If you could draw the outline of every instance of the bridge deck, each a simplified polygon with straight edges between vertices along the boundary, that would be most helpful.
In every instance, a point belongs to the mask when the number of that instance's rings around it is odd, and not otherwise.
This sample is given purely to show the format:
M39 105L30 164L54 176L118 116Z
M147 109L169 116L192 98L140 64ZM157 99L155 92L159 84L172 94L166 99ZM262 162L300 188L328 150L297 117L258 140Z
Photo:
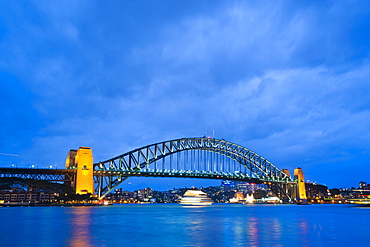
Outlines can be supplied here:
M72 181L74 176L75 176L76 171L74 170L56 169L48 169L16 168L0 168L0 178L9 177L15 177L25 179L45 180L52 181Z

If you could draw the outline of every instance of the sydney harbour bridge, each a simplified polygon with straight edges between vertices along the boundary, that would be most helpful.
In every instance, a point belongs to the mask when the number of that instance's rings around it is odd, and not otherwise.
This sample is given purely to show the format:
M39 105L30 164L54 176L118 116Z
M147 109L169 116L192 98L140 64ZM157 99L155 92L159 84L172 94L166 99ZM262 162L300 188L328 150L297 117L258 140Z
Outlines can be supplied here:
M285 169L280 169L262 156L240 145L224 140L204 137L202 138L184 138L156 143L139 148L101 162L93 163L92 152L90 148L81 147L77 150L71 150L68 155L66 163L66 169L35 169L13 168L0 168L0 177L15 177L64 182L69 182L76 189L76 193L88 193L95 194L100 200L129 177L163 177L232 180L266 184L276 196L285 202L290 202L299 198L297 191L300 181L294 181Z

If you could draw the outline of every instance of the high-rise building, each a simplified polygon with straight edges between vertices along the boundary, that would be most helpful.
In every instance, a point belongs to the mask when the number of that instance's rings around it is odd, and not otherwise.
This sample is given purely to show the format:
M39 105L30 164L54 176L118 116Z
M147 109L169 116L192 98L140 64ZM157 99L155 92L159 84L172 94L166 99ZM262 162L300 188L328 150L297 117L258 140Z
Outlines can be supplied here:
M367 186L366 182L362 181L360 182L359 183L359 189L363 189Z
M232 181L228 180L223 180L221 184L221 187L224 192L227 192L235 189L236 185L236 183Z
M237 190L240 192L248 192L249 188L249 183L245 182L238 182L237 185Z

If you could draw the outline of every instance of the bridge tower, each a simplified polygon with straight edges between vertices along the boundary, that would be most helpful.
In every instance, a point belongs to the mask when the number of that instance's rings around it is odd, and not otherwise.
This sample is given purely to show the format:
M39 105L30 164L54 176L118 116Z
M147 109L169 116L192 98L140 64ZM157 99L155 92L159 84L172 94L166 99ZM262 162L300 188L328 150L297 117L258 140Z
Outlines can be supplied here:
M290 179L291 177L290 173L288 169L282 169L282 173L283 171Z
M297 181L298 187L298 197L297 199L302 201L306 201L307 200L305 184L304 180L304 176L303 172L301 168L295 168L294 171L294 180Z
M94 194L94 185L93 172L94 174L93 165L93 161L92 150L88 147L81 147L77 150L70 150L67 157L66 162L66 169L73 169L77 170L75 181L73 181L71 185L75 190L76 194Z
M77 153L77 150L75 150L71 149L68 154L66 161L66 169L76 169L75 164L76 166L75 162L75 158Z

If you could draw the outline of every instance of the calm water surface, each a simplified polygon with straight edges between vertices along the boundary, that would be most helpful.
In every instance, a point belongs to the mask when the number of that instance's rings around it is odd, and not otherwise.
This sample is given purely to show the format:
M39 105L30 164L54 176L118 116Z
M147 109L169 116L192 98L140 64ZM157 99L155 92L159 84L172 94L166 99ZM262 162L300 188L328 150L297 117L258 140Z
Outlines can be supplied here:
M100 207L6 207L0 208L0 246L213 246L361 246L370 246L369 237L370 208L358 208L347 205L311 205L307 206L291 205L215 205L204 207L186 207L178 205L167 205L155 204L153 205L119 205Z

